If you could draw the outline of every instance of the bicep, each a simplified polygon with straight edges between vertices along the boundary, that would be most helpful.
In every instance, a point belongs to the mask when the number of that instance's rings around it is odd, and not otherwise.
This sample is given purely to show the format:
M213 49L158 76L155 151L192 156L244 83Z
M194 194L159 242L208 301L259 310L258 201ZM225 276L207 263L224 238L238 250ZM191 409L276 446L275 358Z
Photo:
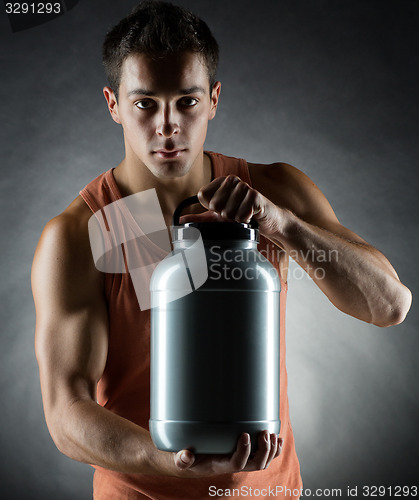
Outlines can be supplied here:
M363 246L376 256L382 266L397 278L397 274L386 257L378 250L353 231L341 224L328 200L320 189L308 176L298 169L290 165L281 163L268 165L259 179L260 185L269 199L278 205L290 210L307 223L314 225L355 244Z
M337 235L358 243L367 244L366 241L354 232L342 225L339 221L331 205L319 187L305 174L302 171L291 165L283 163L274 163L276 164L266 165L264 169L260 171L255 179L258 187L254 186L273 202L279 206L290 210L298 217L308 223L327 230Z
M105 366L107 353L107 311L99 274L90 261L88 240L76 230L61 221L55 221L46 226L42 235L35 254L32 270L32 285L36 311L35 349L40 371L41 387L46 417L49 424L59 416L71 402L81 398L96 399L96 384L103 372Z
M298 211L297 215L310 224L321 228L354 244L360 245L369 251L380 262L381 266L398 279L398 275L389 261L381 252L356 233L340 223L331 205L319 187L305 174L294 167L291 167L295 192L295 206Z

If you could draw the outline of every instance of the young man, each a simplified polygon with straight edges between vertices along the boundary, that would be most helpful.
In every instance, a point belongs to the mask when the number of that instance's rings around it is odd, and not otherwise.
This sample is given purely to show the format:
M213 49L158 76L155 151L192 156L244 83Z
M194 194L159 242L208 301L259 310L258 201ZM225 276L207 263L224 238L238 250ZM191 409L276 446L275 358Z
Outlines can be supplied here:
M205 23L183 9L161 2L144 2L108 34L104 46L104 62L110 84L104 91L110 114L123 129L126 155L120 164L92 181L63 213L51 220L44 229L34 257L32 282L37 314L36 347L46 419L52 437L58 448L69 457L95 466L94 497L100 500L130 498L206 498L216 490L222 493L237 487L244 493L256 488L278 498L299 498L301 479L289 417L285 360L285 307L288 255L292 255L337 308L361 320L383 327L401 323L410 307L411 295L385 257L360 237L340 224L326 198L308 177L292 166L281 163L267 165L251 163L203 150L208 121L215 117L221 86L215 78L219 47ZM149 189L156 190L166 225L170 227L172 212L182 200L197 193L206 215L188 215L183 219L203 217L246 222L252 217L258 221L261 235L260 248L277 250L265 252L279 272L281 283L281 432L279 436L260 433L257 452L250 456L249 435L245 433L238 440L236 451L230 456L195 456L188 450L171 453L156 450L148 432L149 406L149 310L140 310L129 273L102 273L94 266L88 231L88 221L93 213L122 198ZM319 253L336 256L326 263L315 257Z

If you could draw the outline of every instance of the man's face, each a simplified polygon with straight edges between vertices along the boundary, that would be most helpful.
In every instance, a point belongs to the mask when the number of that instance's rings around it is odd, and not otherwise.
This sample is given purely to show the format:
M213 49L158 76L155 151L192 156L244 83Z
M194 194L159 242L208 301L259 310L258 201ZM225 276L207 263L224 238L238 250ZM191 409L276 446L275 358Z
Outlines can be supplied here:
M181 177L187 173L202 152L207 131L208 121L215 117L220 85L217 81L210 97L208 73L199 55L192 52L186 52L154 60L143 54L133 54L126 58L122 66L118 103L113 103L107 98L113 119L123 126L127 158L135 163L144 164L156 177L163 178Z

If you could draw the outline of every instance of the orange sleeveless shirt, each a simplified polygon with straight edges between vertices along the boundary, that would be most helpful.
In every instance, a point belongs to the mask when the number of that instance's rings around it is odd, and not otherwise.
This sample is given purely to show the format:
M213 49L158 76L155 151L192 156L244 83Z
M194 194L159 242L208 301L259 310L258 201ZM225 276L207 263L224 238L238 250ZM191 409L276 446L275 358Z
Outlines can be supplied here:
M299 464L295 449L294 439L289 416L285 346L285 316L287 284L281 277L280 308L280 416L281 426L280 435L284 440L282 454L274 460L266 470L251 472L244 472L194 479L182 479L174 477L119 473L95 466L93 486L95 500L118 500L151 499L159 500L220 498L219 492L229 497L297 499L302 487ZM148 430L150 414L150 310L141 310L129 272L105 275L105 290L109 314L109 329L108 354L105 369L97 387L97 400L100 405ZM94 213L122 198L111 169L89 183L79 194ZM251 185L247 161L212 152L206 151L212 162L212 178L234 174ZM258 250L273 263L280 275L276 247L261 235Z

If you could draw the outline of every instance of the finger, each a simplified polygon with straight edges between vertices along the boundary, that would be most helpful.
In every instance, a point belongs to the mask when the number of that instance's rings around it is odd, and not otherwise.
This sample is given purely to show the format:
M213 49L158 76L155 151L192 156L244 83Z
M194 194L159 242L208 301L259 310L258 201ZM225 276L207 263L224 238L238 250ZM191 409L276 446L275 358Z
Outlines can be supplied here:
M234 188L240 181L239 177L232 175L228 175L223 181L215 191L211 193L210 197L207 193L206 200L208 203L208 208L211 210L221 214L221 212L224 208Z
M251 188L247 190L246 195L242 201L240 206L238 208L235 218L236 221L241 222L250 222L251 217L256 213L258 208L257 205L257 192Z
M221 211L221 215L231 220L235 220L238 222L240 222L237 217L237 214L250 188L246 183L242 182L238 182L233 189L227 199L224 207Z
M241 182L239 178L232 175L228 175L223 182L214 194L209 202L209 209L221 214L221 213L225 208L229 200L232 196L237 185L237 184Z
M278 443L277 450L275 456L276 459L281 453L283 448L283 438L280 438L278 434Z
M273 433L270 436L271 445L269 455L265 465L265 469L268 468L271 462L276 455L277 450L278 446L278 440L277 435Z
M230 459L230 463L234 471L239 471L243 470L247 463L250 453L251 448L250 443L250 437L248 433L243 433L240 437L235 451Z
M189 214L181 216L179 222L180 224L184 224L190 222L226 222L226 219L214 212L208 211L203 213L197 214Z
M206 208L208 208L209 202L214 194L219 188L226 178L224 175L223 177L219 177L215 178L212 182L205 186L200 189L197 194L199 202Z
M270 443L270 437L269 432L265 430L259 433L258 442L258 448L252 461L252 470L260 470L265 468L266 463L269 456L271 444Z
M181 450L176 454L174 458L175 464L178 468L182 469L186 469L192 466L195 461L195 457L193 453L189 450Z

